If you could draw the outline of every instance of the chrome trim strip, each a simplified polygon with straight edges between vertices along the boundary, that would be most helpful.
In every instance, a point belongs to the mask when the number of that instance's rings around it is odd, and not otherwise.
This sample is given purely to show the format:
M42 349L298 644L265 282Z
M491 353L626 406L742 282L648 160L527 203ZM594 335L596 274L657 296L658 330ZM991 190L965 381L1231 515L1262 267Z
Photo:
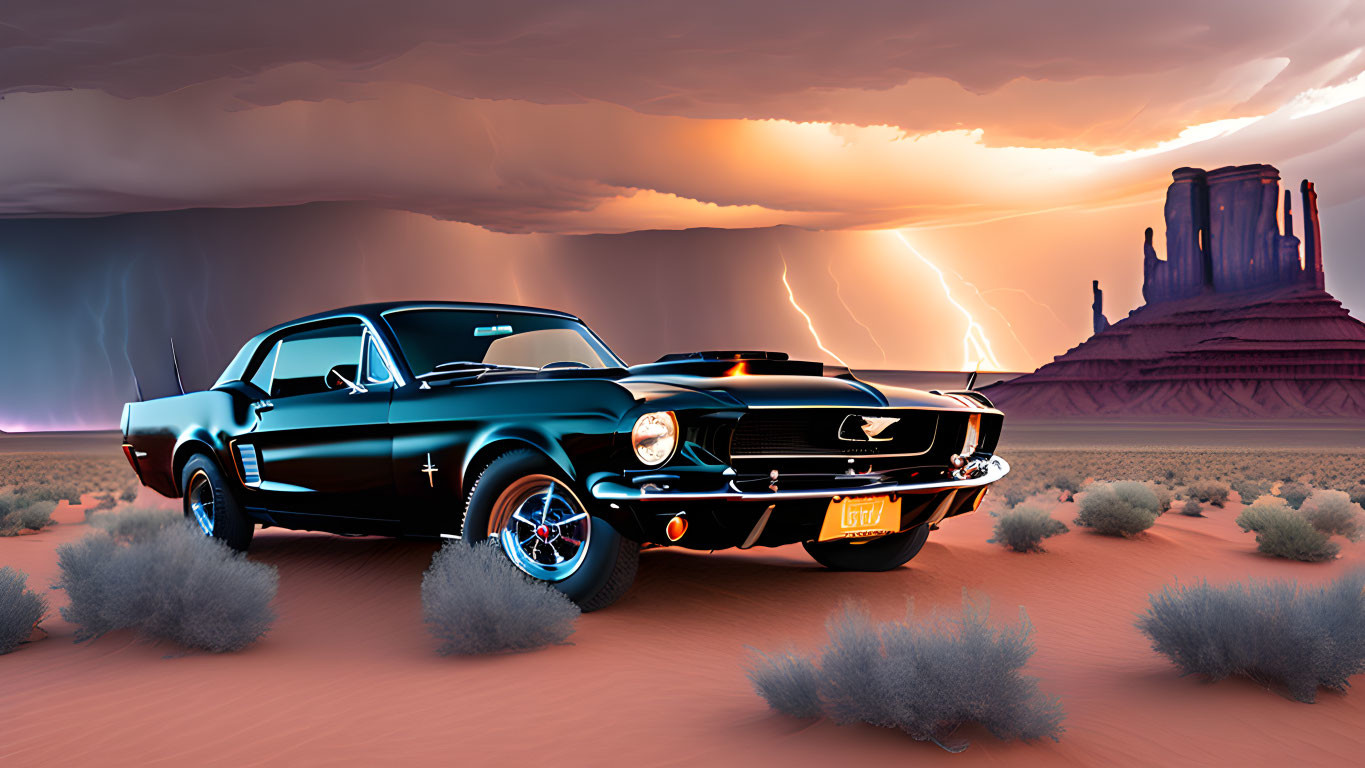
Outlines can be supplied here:
M731 460L770 459L851 459L898 458L919 456L929 452L933 448L931 443L931 447L916 453L882 454L731 454Z
M850 411L868 410L872 411L895 410L931 411L965 413L985 413L1004 414L997 409L980 406L973 408L958 408L923 405L889 405L885 406L867 405L813 405L791 404L789 405L746 405L747 410L788 409L809 409L820 408L834 410L834 409Z
M972 461L962 471L980 469L983 473L976 477L944 481L913 483L892 483L848 488L783 491L746 492L727 490L697 492L683 491L647 491L631 488L609 481L599 482L591 488L592 495L599 500L650 501L762 501L831 498L835 496L859 496L895 493L906 494L931 493L939 491L982 487L1000 480L1011 470L1008 464L1002 457L994 456L988 459Z

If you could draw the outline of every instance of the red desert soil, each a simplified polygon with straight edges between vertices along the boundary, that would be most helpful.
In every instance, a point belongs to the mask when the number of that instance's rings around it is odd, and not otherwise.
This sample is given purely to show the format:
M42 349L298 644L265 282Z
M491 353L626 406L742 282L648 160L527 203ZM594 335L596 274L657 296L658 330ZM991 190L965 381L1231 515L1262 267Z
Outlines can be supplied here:
M1021 762L1045 764L1346 764L1358 759L1365 725L1365 692L1320 694L1317 705L1300 704L1239 678L1211 685L1179 675L1132 626L1149 594L1172 582L1270 577L1322 582L1363 564L1365 544L1344 544L1342 558L1330 564L1300 564L1256 556L1252 537L1236 529L1232 505L1203 519L1166 515L1139 540L1110 539L1077 530L1049 541L1047 554L1019 555L986 543L993 520L984 512L951 522L934 535L912 566L884 574L833 573L816 567L799 547L712 555L658 550L643 555L639 581L622 603L581 619L571 645L518 655L472 659L439 657L421 621L418 588L435 546L423 543L272 531L259 532L250 557L279 567L278 623L262 641L240 654L185 654L120 633L78 645L56 611L43 623L51 635L0 659L0 765L317 765L394 763L488 765L552 762L563 765L811 765L931 762L961 766ZM959 606L963 587L989 597L996 621L1014 621L1022 604L1036 627L1037 654L1028 668L1067 708L1066 731L1060 742L1003 743L978 733L965 753L956 756L888 729L795 721L771 713L742 674L748 646L771 650L790 643L807 650L823 642L823 620L845 595L862 598L883 618L899 617L909 596L921 611ZM62 510L65 523L36 535L0 539L0 562L29 572L31 585L46 586L56 575L54 546L86 534L76 510ZM1053 515L1070 523L1074 505L1058 503Z

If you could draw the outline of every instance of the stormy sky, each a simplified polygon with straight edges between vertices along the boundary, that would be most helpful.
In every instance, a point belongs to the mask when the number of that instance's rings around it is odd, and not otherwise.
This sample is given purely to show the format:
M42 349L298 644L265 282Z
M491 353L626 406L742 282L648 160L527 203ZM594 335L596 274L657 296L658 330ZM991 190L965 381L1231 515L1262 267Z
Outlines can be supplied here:
M181 0L13 0L0 8L0 210L0 313L7 326L0 427L110 425L126 393L126 367L174 331L198 376L209 378L247 334L272 322L373 294L557 303L596 322L629 358L723 342L724 335L869 367L954 368L983 350L962 348L973 321L1002 368L1033 368L1086 336L1090 278L1102 280L1113 320L1139 303L1141 227L1161 227L1161 197L1172 167L1270 162L1293 184L1312 177L1321 195L1328 287L1352 309L1365 308L1365 173L1365 4L1338 0L1110 3L1076 2L504 2L285 0L215 3ZM788 250L793 297L811 303L811 325L795 312L779 277ZM720 286L709 296L681 296L678 286ZM265 270L290 281L255 292ZM83 372L58 388L45 383L77 367ZM636 306L656 312L643 320L621 312ZM884 230L900 229L915 253Z

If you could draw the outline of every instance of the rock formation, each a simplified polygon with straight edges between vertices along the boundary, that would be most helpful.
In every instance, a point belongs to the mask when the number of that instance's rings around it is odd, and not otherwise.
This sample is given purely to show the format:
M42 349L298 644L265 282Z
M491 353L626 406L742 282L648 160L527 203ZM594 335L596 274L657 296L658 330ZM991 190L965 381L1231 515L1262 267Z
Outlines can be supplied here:
M1189 298L1209 292L1222 293L1301 283L1322 290L1321 244L1315 192L1310 181L1302 184L1306 235L1304 260L1299 256L1299 241L1293 234L1291 199L1287 191L1284 200L1284 232L1279 226L1279 172L1271 165L1228 166L1207 172L1196 168L1176 168L1165 200L1166 260L1159 259L1151 245L1151 230L1147 230L1147 243L1144 249L1144 297L1148 304Z
M1099 286L1098 280L1092 280L1092 287L1093 296L1092 309L1092 315L1093 333L1097 334L1108 328L1110 324L1103 313L1103 293Z
M1365 417L1365 324L1351 316L1323 287L1321 232L1313 183L1302 182L1303 254L1298 246L1289 190L1284 195L1283 232L1278 224L1279 172L1266 164L1214 169L1177 168L1166 197L1166 259L1155 254L1152 228L1146 229L1143 253L1145 304L1110 326L1104 319L1098 282L1092 283L1095 335L1033 373L983 389L1008 413L1019 415L1114 415L1258 417Z

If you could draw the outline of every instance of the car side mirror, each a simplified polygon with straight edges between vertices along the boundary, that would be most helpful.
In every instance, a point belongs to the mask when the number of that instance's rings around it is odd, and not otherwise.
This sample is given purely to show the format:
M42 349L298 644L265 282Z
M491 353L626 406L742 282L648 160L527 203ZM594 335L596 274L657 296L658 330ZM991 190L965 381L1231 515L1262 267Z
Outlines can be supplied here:
M335 366L329 370L325 378L325 385L328 390L335 390L345 388L358 389L360 385L356 384L359 374L359 364L344 364Z

